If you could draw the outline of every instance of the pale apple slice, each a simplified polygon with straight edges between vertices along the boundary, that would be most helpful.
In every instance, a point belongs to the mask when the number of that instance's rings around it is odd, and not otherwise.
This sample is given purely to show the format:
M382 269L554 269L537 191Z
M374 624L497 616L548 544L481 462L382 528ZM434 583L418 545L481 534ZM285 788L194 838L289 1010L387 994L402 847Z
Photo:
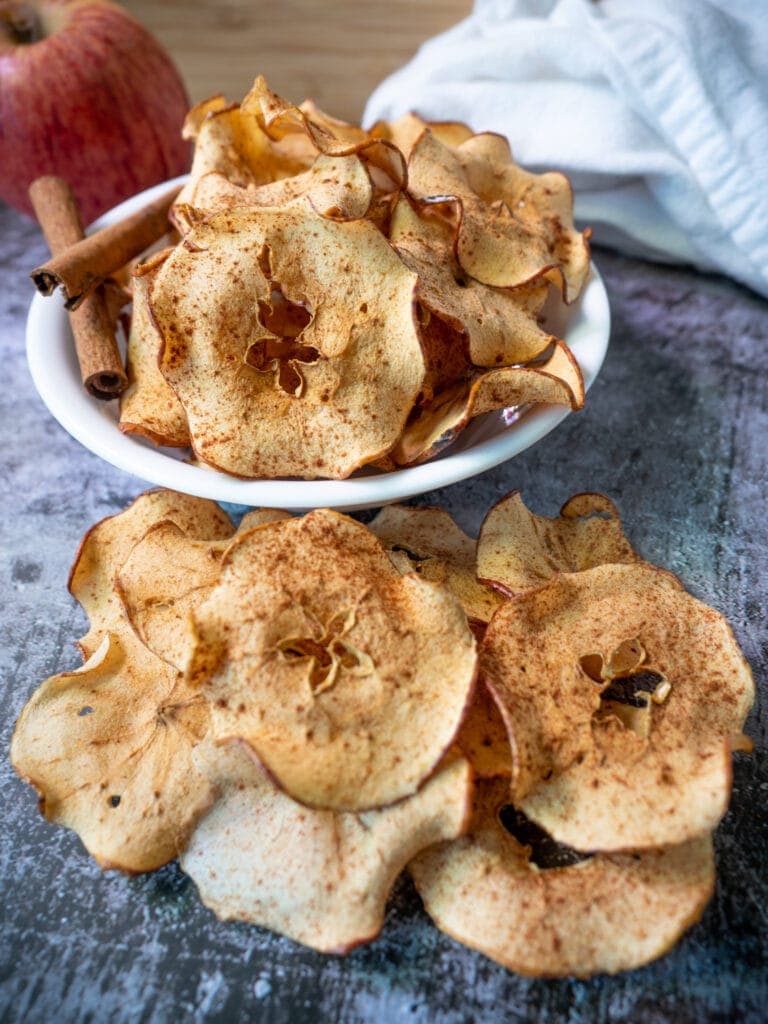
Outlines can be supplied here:
M234 533L234 527L226 514L215 502L163 489L143 493L124 511L101 521L88 530L81 542L69 575L69 590L88 615L90 626L88 634L77 644L85 657L89 657L101 643L103 631L112 627L114 621L123 615L119 597L114 588L114 582L134 545L156 524L164 520L172 521L186 534L202 540L226 539Z
M468 822L471 792L471 770L465 760L457 760L441 768L416 794L386 809L357 814L308 809L284 794L239 743L214 747L209 742L196 750L196 762L216 786L219 797L197 825L180 860L182 868L194 879L203 902L224 920L237 919L270 928L323 953L345 953L377 936L383 924L386 900L399 873L415 855L434 843L458 837Z
M441 584L457 597L471 623L487 624L502 598L477 580L476 570L475 541L462 531L446 511L435 508L409 508L392 504L382 509L367 527L381 540L395 565L403 572L416 572L425 579Z
M536 977L588 976L634 969L666 953L700 917L714 890L715 870L711 836L638 855L596 855L562 867L538 868L531 858L531 848L510 836L499 817L509 800L504 780L477 782L472 824L466 837L436 846L417 856L408 867L428 913L443 932L520 974Z
M496 258L503 250L504 242L517 237L518 225L554 258L555 265L545 276L560 287L564 300L570 303L580 294L589 272L590 254L587 232L578 232L573 225L573 192L568 178L563 173L553 172L537 175L526 171L514 162L508 140L499 134L485 131L468 139L457 148L458 158L471 188L494 211L493 232L498 235L489 245L480 225L469 222L459 242L459 259L468 271L467 262L472 265L480 279L494 278L489 283L504 284L505 271ZM510 229L510 222L515 222L514 230Z
M548 285L540 283L511 290L490 287L466 276L453 255L453 231L442 220L428 216L428 206L420 213L407 198L401 196L394 210L389 235L391 243L405 264L418 275L418 296L424 306L456 329L465 333L469 358L474 366L487 367L527 363L541 355L557 340L539 325L538 319L548 295Z
M16 726L11 746L11 759L15 770L39 792L41 811L48 820L74 830L102 868L136 872L152 871L176 857L192 824L212 798L210 781L191 762L192 751L208 730L209 711L205 699L190 690L174 670L146 649L124 620L115 620L88 661L80 669L48 678L27 703Z
M751 672L724 618L685 592L673 575L644 563L606 565L560 576L503 604L491 620L481 646L481 671L504 716L513 751L512 801L558 841L581 850L633 850L681 843L713 831L726 809L731 787L730 742L740 734L755 695Z
M551 518L535 515L525 506L520 492L515 491L501 499L488 513L481 527L477 545L477 577L508 597L543 584L560 572L577 572L607 563L629 563L641 560L624 535L618 509L610 499L601 494L585 493L574 495L562 507L558 517Z
M289 796L313 807L350 811L380 807L412 795L431 774L454 739L471 695L476 671L475 642L460 604L448 591L413 574L400 576L378 541L363 525L336 513L322 510L247 532L235 539L223 558L219 583L194 613L198 642L188 676L211 702L214 738L245 742Z
M588 235L574 231L572 219L572 193L567 179L562 174L530 175L512 162L508 147L504 152L498 137L485 133L466 140L455 150L442 142L428 129L415 142L408 160L408 192L419 203L456 205L459 214L456 241L456 259L467 275L486 285L509 288L531 283L544 277L560 285L564 299L569 302L577 297L589 271Z
M336 157L320 154L307 171L266 184L246 186L235 184L219 172L213 171L200 176L187 191L186 200L196 211L198 220L219 212L240 207L270 207L283 208L306 199L320 215L339 220L355 220L366 216L374 198L374 188L364 162L356 155Z
M512 754L505 724L495 700L483 682L479 680L466 715L455 741L456 748L468 759L477 778L484 779L501 777L509 779L512 775Z

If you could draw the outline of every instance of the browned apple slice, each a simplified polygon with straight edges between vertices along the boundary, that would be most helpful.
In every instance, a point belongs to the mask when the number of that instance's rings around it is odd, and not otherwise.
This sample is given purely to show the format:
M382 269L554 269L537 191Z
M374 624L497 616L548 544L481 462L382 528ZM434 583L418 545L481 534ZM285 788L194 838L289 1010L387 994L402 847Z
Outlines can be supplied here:
M386 454L398 438L422 386L425 370L414 310L415 276L404 266L378 230L369 221L336 222L306 208L238 210L214 216L193 231L161 268L151 290L150 305L165 342L159 368L184 405L194 449L201 460L242 477L346 477L355 469ZM272 320L275 300L304 313L287 332ZM208 314L200 316L201 302Z
M688 843L635 855L601 854L584 858L564 858L566 866L539 868L532 859L532 846L517 841L501 823L508 796L504 780L477 782L473 821L466 837L436 846L417 856L409 868L427 911L442 931L518 973L535 977L588 976L634 969L664 954L701 915L711 896L716 878L711 837L707 836Z
M476 572L475 541L461 530L446 511L434 508L409 508L392 504L381 510L368 526L386 547L394 564L403 572L416 572L424 578L444 585L459 599L469 620L481 624L487 623L502 599L489 588L478 582Z
M606 565L572 574L564 574L503 604L489 624L481 648L482 673L504 716L513 751L512 801L558 841L583 850L628 850L677 844L713 831L727 807L731 784L730 739L739 736L755 694L751 672L724 617L686 593L673 575L644 563Z
M189 676L211 702L214 734L218 739L239 739L248 745L288 795L310 806L352 811L387 805L413 794L434 770L456 734L470 698L476 671L475 643L460 603L444 589L412 574L401 577L374 536L361 524L336 513L322 510L245 533L233 542L223 559L219 583L194 614L198 641Z

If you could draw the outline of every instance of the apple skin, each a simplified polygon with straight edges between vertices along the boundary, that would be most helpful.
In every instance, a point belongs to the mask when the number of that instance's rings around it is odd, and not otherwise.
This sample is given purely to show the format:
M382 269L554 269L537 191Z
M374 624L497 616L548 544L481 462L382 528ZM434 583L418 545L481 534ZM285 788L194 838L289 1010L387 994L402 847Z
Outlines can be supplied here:
M147 31L119 6L102 0L34 0L23 6L36 12L43 27L52 33L30 44L9 44L0 22L0 197L18 209L32 214L27 187L40 174L58 174L73 186L85 224L120 201L156 183L185 172L189 165L189 143L181 138L181 128L189 103L186 89L169 55Z

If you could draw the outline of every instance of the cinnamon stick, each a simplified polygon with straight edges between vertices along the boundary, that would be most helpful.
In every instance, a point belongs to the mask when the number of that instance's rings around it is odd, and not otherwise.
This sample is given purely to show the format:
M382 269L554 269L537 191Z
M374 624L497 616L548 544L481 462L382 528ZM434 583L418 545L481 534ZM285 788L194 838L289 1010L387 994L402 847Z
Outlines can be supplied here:
M105 287L98 287L87 295L76 310L69 313L82 380L87 391L95 398L106 400L116 397L127 387L127 377L118 348L115 331L117 317L114 313L114 296L106 294ZM83 237L83 228L79 210L72 190L64 179L53 176L44 176L35 180L30 187L29 196L53 257L78 243Z
M90 292L121 267L140 254L165 234L168 229L168 211L179 190L178 186L135 213L72 244L53 256L49 261L32 271L31 275L38 290L45 295L49 295L60 285L65 293L65 307L71 310L76 309Z

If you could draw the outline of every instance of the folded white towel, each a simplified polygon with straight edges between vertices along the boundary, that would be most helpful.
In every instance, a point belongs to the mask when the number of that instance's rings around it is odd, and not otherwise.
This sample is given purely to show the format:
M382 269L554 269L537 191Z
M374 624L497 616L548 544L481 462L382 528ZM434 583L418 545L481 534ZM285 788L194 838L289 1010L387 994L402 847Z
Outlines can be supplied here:
M375 90L365 110L365 124L414 110L428 119L464 120L475 130L496 130L509 137L516 160L533 170L561 169L571 177L576 196L576 219L594 227L594 239L634 254L720 271L768 296L768 2L758 0L477 0L472 16L423 46L414 59Z

